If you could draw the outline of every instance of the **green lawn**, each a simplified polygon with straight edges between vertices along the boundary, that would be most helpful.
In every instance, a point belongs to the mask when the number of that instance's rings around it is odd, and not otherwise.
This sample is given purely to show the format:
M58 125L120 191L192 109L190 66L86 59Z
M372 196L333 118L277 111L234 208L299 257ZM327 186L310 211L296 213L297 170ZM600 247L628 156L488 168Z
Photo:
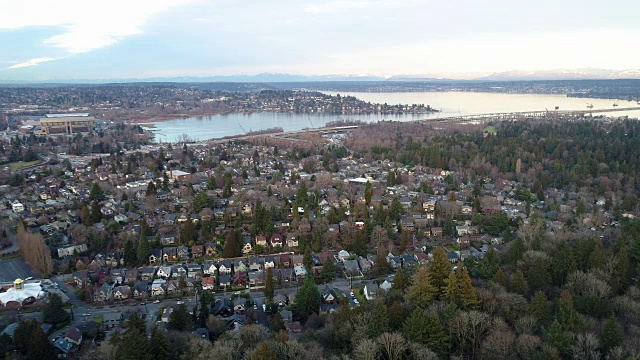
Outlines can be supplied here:
M35 160L30 162L25 162L19 161L21 162L16 162L8 164L9 167L11 171L16 171L26 167L38 164L42 161L39 160Z
M488 126L484 128L484 132L494 135L497 134L497 129L493 126Z

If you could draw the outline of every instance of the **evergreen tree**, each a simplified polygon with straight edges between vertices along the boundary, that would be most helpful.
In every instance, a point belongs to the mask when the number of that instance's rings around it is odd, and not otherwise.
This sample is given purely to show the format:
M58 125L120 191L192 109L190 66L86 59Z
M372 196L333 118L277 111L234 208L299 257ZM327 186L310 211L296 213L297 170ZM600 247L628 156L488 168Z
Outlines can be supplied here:
M621 345L624 340L617 320L615 316L611 316L605 323L603 327L602 334L602 346L605 351L608 351L616 346Z
M448 259L446 251L443 247L438 247L433 250L433 259L429 267L429 274L431 283L439 292L443 291L446 285L446 281L449 276L451 269L451 264Z
M407 288L411 285L411 278L407 272L404 269L400 268L395 272L394 279L392 286L392 290L396 290L400 292L400 293L404 293Z
M603 253L602 244L600 241L596 241L594 245L593 251L591 253L589 257L589 268L591 269L595 269L602 268L604 265L605 261Z
M325 263L323 265L321 272L321 277L324 282L327 282L333 280L335 276L336 272L336 267L334 261L330 259L327 259Z
M493 278L493 282L500 285L504 288L506 289L507 287L507 279L506 275L502 269L503 268L499 268L499 270L498 270Z
M122 336L122 340L120 343L120 354L119 359L128 360L145 360L149 357L147 340L143 332L141 332L139 328L131 325Z
M479 274L482 278L487 279L492 279L500 268L501 266L500 258L499 258L492 245L489 250L482 260L479 262L478 269Z
M405 321L402 332L409 340L425 344L430 349L438 354L440 358L444 358L448 357L449 349L449 337L445 331L436 313L426 314L422 308L416 308L412 314Z
M272 272L272 268L268 268L266 272L266 278L264 292L266 298L269 304L273 302L274 290L274 286Z
M571 295L568 290L564 290L561 294L558 303L558 309L556 317L561 326L563 330L570 331L574 331L578 329L579 325L579 320L578 315L574 307L573 299Z
M137 251L135 250L133 241L131 239L127 239L125 243L123 256L124 258L124 262L126 266L134 266L136 265L138 261L137 256Z
M571 273L577 270L577 265L573 256L571 248L567 242L564 239L553 254L552 261L552 269L553 281L556 286L563 286L567 276Z
M444 298L450 302L459 305L461 302L460 288L458 283L458 279L455 273L451 272L447 280L447 284L444 290Z
M98 223L102 220L102 216L100 204L96 201L93 201L91 205L91 207L90 224L94 224Z
M235 231L232 229L228 234L227 238L226 238L223 250L223 258L232 258L241 256L242 251L241 250L241 246L235 234Z
M370 337L374 338L388 331L389 331L389 317L387 311L387 307L383 300L379 299L376 303L372 315L371 320L368 327L368 333Z
M529 305L529 313L536 318L538 324L542 325L546 325L549 321L551 317L550 308L549 302L546 295L543 291L538 290L535 293Z
M555 320L551 325L548 331L545 332L546 338L548 343L558 349L558 350L562 355L567 356L570 351L571 341L571 337L569 333L565 330L558 320Z
M405 311L400 301L396 300L390 305L388 313L389 323L389 327L391 331L396 331L401 329L405 318Z
M523 295L527 292L528 288L528 286L523 273L522 270L518 269L514 274L511 280L511 282L510 287L512 291L518 294Z
M64 309L64 305L60 296L56 293L52 293L48 298L48 302L46 304L42 309L43 321L44 322L56 325L65 321L70 317L70 314Z
M151 336L149 342L149 350L150 360L167 360L171 359L171 350L170 346L165 337L163 330L156 325L152 328Z
M272 332L277 333L286 330L286 329L282 316L280 312L276 312L272 318L271 327Z
M295 311L300 315L305 318L314 313L318 313L320 309L321 299L321 295L319 290L312 277L308 276L305 280L295 297L294 306Z
M429 306L432 300L435 298L439 291L433 284L431 279L430 272L425 265L422 265L413 276L412 283L406 290L405 297L413 306L417 306L425 308Z
M516 265L517 261L521 259L526 249L525 248L524 242L522 238L518 237L510 243L507 255L510 263Z
M188 330L189 326L190 315L187 309L186 305L182 304L175 307L169 318L168 327L169 329L181 331Z
M143 262L147 260L152 253L152 249L150 244L146 237L146 231L142 230L140 238L138 242L138 246L136 254L137 260L138 258L140 262Z
M303 264L307 270L308 273L311 274L313 273L313 260L310 246L306 246L305 251L303 257Z
M368 180L365 187L364 198L365 196L365 201L367 205L370 205L372 196L372 186L370 182Z
M104 200L104 193L102 189L100 187L98 183L94 182L90 191L89 198L89 200L93 202L94 201L100 202Z
M478 296L475 289L472 284L471 278L466 268L459 263L456 273L457 282L459 287L459 290L461 305L466 308L473 308L479 303Z
M27 352L27 359L32 360L50 360L57 359L56 354L47 336L44 332L40 326L37 326L31 335Z
M189 215L186 220L182 226L180 239L183 244L192 246L195 242L197 236L197 232L193 221Z
M631 271L631 267L627 247L623 245L618 252L615 258L616 262L616 271L612 275L612 288L619 293L624 291L628 287L632 280Z
M155 196L157 193L157 189L155 183L152 181L151 180L148 184L145 195L148 196Z

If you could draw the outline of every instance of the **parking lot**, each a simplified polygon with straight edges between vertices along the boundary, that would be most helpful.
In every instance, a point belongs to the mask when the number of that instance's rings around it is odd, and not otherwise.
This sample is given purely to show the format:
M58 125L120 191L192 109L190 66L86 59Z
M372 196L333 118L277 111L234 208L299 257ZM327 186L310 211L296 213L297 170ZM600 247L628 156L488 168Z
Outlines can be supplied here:
M13 258L15 259L0 260L0 282L4 283L9 282L13 282L17 278L24 279L28 277L34 277L36 276L31 269L29 265L25 262L23 258Z

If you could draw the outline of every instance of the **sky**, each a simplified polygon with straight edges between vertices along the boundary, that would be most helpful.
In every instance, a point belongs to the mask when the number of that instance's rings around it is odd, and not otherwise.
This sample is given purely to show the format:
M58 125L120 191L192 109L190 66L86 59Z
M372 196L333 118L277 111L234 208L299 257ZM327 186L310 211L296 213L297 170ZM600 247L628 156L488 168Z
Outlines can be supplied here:
M432 75L440 77L467 78L494 72L598 68L615 70L638 69L640 54L640 1L618 0L484 0L327 0L108 0L0 0L0 80L110 79L280 73L311 75Z

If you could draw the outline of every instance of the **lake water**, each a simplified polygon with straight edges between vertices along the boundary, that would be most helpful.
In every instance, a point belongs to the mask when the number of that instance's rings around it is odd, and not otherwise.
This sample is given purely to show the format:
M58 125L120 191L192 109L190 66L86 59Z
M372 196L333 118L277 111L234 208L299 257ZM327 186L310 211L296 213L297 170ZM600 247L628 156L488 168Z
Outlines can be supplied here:
M424 103L442 111L438 113L422 114L387 115L374 114L364 115L339 115L275 113L270 112L260 113L219 115L179 119L154 123L156 127L156 140L162 142L175 142L183 134L187 134L191 139L200 140L243 134L243 128L247 131L277 127L281 127L286 131L299 130L313 126L320 127L329 122L342 119L355 119L370 122L383 120L406 121L461 115L470 115L505 112L553 110L557 106L562 110L587 110L587 105L592 104L594 109L612 109L615 102L621 108L638 106L636 102L599 99L569 98L563 95L513 94L462 92L413 92L391 93L357 93L341 92L340 95L351 95L363 100L377 103L402 104ZM626 116L640 118L640 111L620 111L602 114L611 117ZM325 92L334 96L337 92Z

